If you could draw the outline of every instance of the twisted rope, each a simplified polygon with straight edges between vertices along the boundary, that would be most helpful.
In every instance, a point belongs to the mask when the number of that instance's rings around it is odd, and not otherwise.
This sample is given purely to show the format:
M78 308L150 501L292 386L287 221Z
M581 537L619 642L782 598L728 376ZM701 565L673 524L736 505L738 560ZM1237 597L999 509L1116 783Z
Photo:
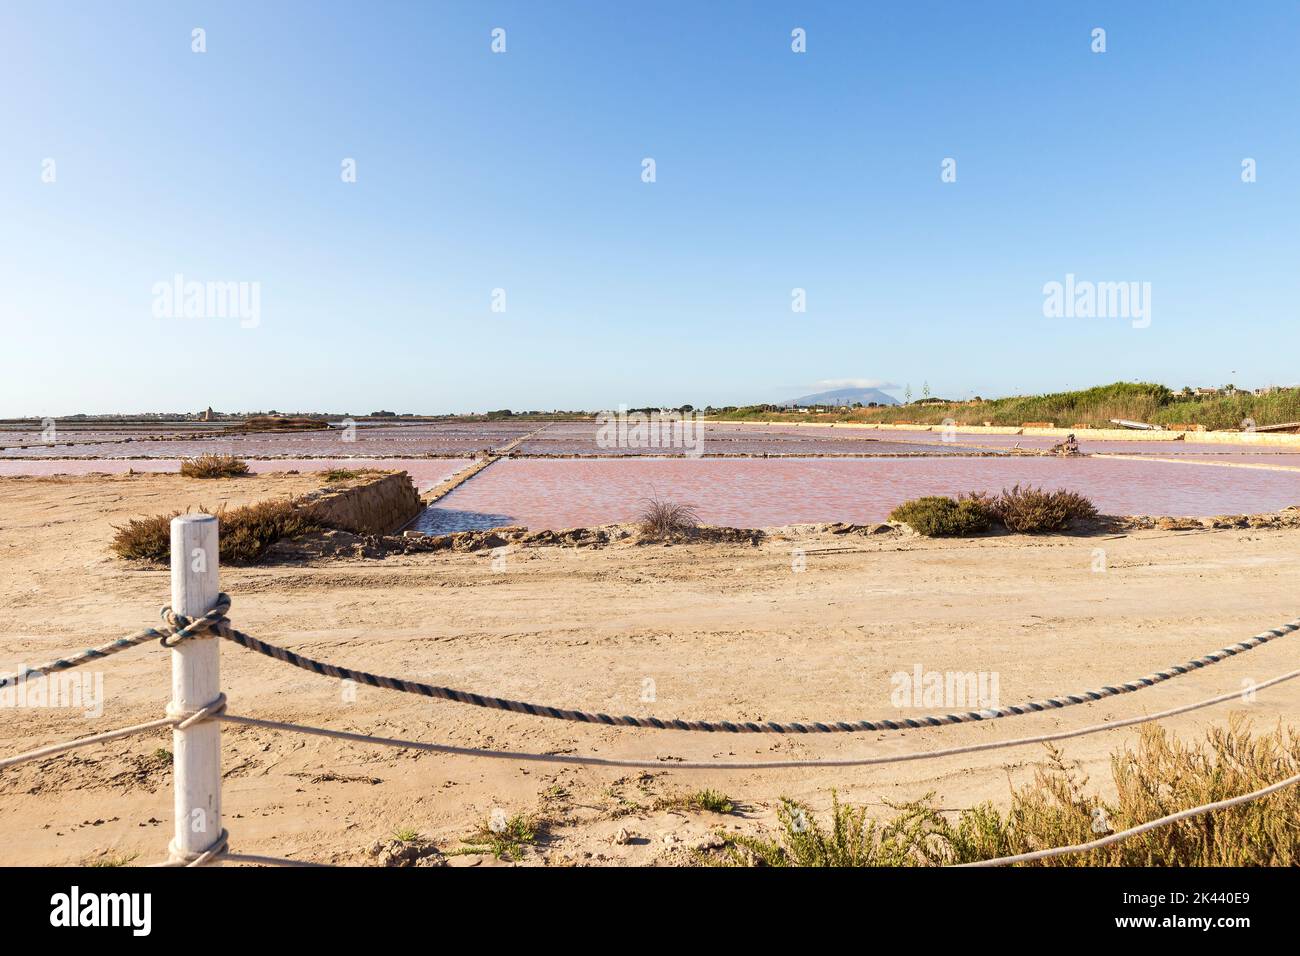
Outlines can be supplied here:
M73 750L167 727L183 730L203 721L217 718L225 713L227 702L225 694L220 694L213 702L194 712L174 712L168 706L166 717L74 740L48 746L9 757L0 759L0 769L45 757L53 756Z
M154 720L87 737L48 746L9 757L0 759L0 769L16 765L44 757L54 756L68 751L109 741L136 734L172 726L177 722L171 717Z
M223 591L211 609L199 618L182 615L165 606L160 613L167 626L147 629L105 645L0 679L0 689L29 677L72 668L156 638L167 648L203 634L215 634L256 652L307 671L337 679L474 706L566 721L647 729L734 733L821 733L894 731L991 720L1072 706L1140 690L1242 653L1300 629L1300 618L1205 655L1131 681L1072 694L998 708L911 718L807 723L770 721L758 722L708 721L610 715L497 697L361 671L319 661L263 641L232 628L226 616L232 601Z
M231 599L225 593L219 595L217 607L202 619L191 620L165 610L169 621L180 625L188 638L200 622L207 622L205 628L245 648L299 668L336 679L349 680L366 685L486 708L566 721L661 730L736 733L821 733L894 731L990 720L1039 712L1100 700L1140 690L1231 657L1300 629L1300 618L1187 662L1127 682L1069 695L991 709L911 718L829 722L745 722L668 719L656 717L615 716L484 695L456 689L361 671L322 662L249 636L229 626L223 615L209 621L218 610L229 609ZM183 640L178 630L176 641Z
M1039 735L933 750L861 758L816 758L797 760L742 761L688 761L590 757L580 755L493 750L384 737L222 713L216 720L277 731L292 732L353 742L452 755L578 766L593 766L630 769L717 770L751 770L870 766L937 758L1074 738L1159 720L1241 698L1241 691L1235 691L1154 713ZM1300 670L1294 670L1256 684L1258 691L1300 677Z
M31 678L71 669L95 660L99 660L157 638L167 647L172 647L184 640L211 631L221 634L221 629L230 627L224 616L230 607L230 598L224 593L219 596L217 604L203 616L193 619L173 613L169 607L163 607L160 613L167 626L160 628L148 628L118 639L18 673L0 675L0 689L14 686Z

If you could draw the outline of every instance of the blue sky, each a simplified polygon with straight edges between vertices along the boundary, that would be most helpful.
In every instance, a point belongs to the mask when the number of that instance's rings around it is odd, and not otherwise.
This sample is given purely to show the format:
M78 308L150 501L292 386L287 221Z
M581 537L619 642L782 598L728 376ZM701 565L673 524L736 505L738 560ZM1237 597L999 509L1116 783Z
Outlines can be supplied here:
M775 401L851 379L958 397L1060 389L1128 379L1251 386L1300 380L1300 229L1300 5L991 3L6 3L0 10L0 283L0 416L190 409L465 410ZM1150 327L1119 318L1045 318L1043 285L1066 278L1151 283ZM225 317L156 317L154 285L184 279L257 283L261 302L256 328ZM790 51L793 28L807 30L807 53ZM940 182L944 158L957 159L957 182ZM490 51L494 27L506 29L506 54ZM1106 29L1106 53L1091 52L1093 27ZM807 312L791 312L793 288L806 289ZM207 53L191 52L193 28L205 29ZM1240 181L1245 157L1257 161L1257 182ZM355 184L339 176L346 157L357 160ZM644 157L656 160L656 182L641 181ZM492 289L505 289L505 312L492 312Z

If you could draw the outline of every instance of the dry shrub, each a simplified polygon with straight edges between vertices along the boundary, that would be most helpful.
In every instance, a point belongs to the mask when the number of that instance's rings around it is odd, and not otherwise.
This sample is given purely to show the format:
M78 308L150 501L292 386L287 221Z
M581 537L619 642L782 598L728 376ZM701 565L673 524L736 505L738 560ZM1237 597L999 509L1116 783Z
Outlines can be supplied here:
M115 528L116 532L110 548L122 558L168 563L170 554L170 520L182 513L176 511L169 514L162 514L129 520L125 526Z
M992 517L979 497L964 497L957 499L941 496L926 496L906 502L893 510L889 516L890 520L904 523L920 534L928 536L961 536L982 532L988 529Z
M638 518L642 534L647 537L659 540L681 537L697 529L701 521L691 505L650 498Z
M1062 530L1076 519L1091 519L1097 517L1097 509L1089 499L1075 492L1062 490L1048 492L1040 488L1022 487L1018 484L1009 490L1005 489L999 495L985 497L973 496L995 518L1010 531L1016 533L1036 533Z
M197 511L216 514L220 523L220 561L225 564L249 564L257 562L271 545L284 538L290 538L321 528L309 510L299 507L299 499L278 499L253 504L227 511L224 507L214 512L200 507ZM124 558L166 563L170 561L170 521L183 512L174 512L135 519L117 529L111 548L115 553Z
M807 806L785 799L777 814L781 828L774 839L730 836L721 856L710 862L788 866L950 865L1091 842L1104 834L1128 829L1174 813L1258 790L1300 772L1300 739L1290 727L1255 736L1241 715L1233 715L1225 728L1209 728L1203 740L1184 743L1154 723L1144 726L1136 748L1113 752L1111 762L1116 797L1113 803L1085 790L1088 782L1057 748L1048 744L1048 764L1036 771L1034 782L1012 792L1011 808L1004 815L989 802L960 812L955 819L933 808L933 796L893 807L899 813L882 825L866 819L864 810L845 807L833 796L829 828L817 822ZM1242 805L1169 824L1099 849L1032 862L1033 866L1179 867L1300 866L1300 787L1292 786Z
M247 462L235 456L206 454L198 457L181 461L180 474L185 477L196 478L221 478L242 477L250 474Z
M1117 795L1113 804L1083 790L1088 781L1067 764L1059 750L1050 747L1048 769L1039 771L1033 784L1013 793L1012 808L1004 819L988 804L964 815L966 840L957 847L964 859L973 860L1093 841L1106 832L1125 830L1172 813L1261 789L1300 771L1300 739L1290 727L1255 736L1241 715L1232 715L1226 727L1209 728L1203 741L1184 743L1156 724L1144 726L1136 748L1113 752L1110 765ZM1300 864L1300 788L1290 787L1249 803L1167 825L1097 850L1038 861L1037 866L1295 866Z

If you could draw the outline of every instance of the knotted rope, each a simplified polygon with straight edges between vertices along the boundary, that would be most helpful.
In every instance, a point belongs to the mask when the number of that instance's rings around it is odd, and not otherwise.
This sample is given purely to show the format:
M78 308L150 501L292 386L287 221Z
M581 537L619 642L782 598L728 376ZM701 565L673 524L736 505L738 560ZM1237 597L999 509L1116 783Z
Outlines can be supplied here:
M157 865L163 867L200 867L228 851L229 833L224 827L221 832L209 846L203 850L198 852L179 851L173 841L169 843L167 861Z
M51 745L9 757L0 759L0 769L45 757L54 756L65 752L138 734L166 728L183 730L203 721L220 718L225 715L227 703L226 696L222 692L213 702L194 712L175 712L169 704L166 717L86 737Z
M219 634L230 628L224 614L230 609L230 597L222 592L213 608L201 617L191 618L175 613L168 607L162 607L160 614L167 626L160 628L146 628L128 636L16 673L0 675L0 689L16 685L31 678L71 669L95 660L99 660L157 638L165 647L172 647L184 640L211 631Z

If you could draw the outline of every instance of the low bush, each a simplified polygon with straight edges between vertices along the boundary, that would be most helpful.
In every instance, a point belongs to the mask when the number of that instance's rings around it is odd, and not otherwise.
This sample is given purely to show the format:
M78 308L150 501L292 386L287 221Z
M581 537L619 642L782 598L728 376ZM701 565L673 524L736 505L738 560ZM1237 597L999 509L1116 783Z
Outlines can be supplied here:
M961 536L983 532L996 522L1014 533L1040 533L1064 530L1072 521L1096 518L1098 511L1089 499L1075 492L1063 490L1050 491L1017 485L998 494L973 493L956 498L929 496L905 502L890 513L889 520L903 522L918 533L928 536Z
M185 477L210 479L217 478L243 477L249 474L249 468L247 462L235 456L206 454L195 458L182 460L180 474Z
M965 497L958 499L940 496L927 496L906 502L893 510L889 516L891 521L903 522L920 534L933 537L944 536L960 536L986 531L990 524L990 514L979 498Z
M299 508L299 499L278 499L254 504L227 511L223 508L213 512L200 508L200 512L214 513L220 521L220 561L224 564L249 564L257 562L271 545L284 538L289 538L315 530L320 527L309 511ZM183 512L174 512L135 519L117 529L111 547L114 552L124 558L166 563L170 561L170 521Z
M1063 490L1049 491L1016 485L1010 490L1005 489L998 495L979 499L982 506L1012 533L1038 533L1062 530L1076 519L1091 519L1097 517L1097 510L1090 500L1075 492Z

